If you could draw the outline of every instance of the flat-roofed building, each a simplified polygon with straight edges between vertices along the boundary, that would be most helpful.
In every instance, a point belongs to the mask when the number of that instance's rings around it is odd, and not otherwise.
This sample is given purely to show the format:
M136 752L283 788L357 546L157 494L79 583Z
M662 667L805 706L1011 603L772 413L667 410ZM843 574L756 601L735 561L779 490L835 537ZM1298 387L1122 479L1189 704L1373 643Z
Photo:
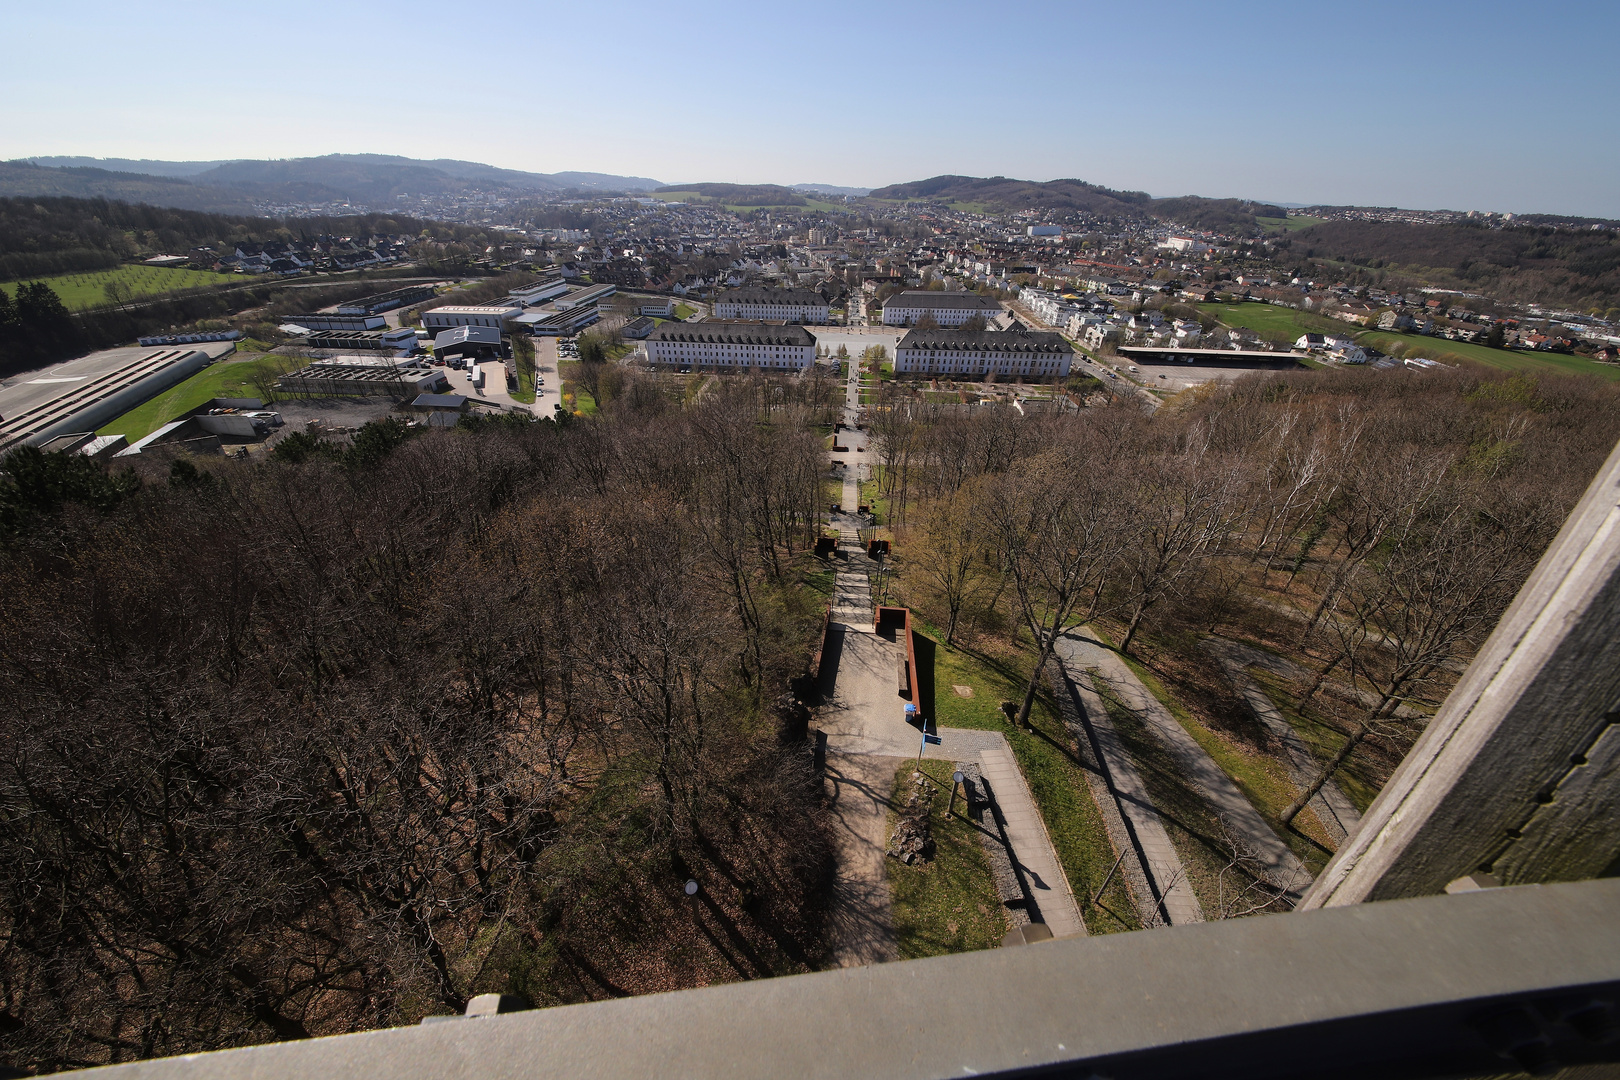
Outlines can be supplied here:
M387 326L385 316L381 314L358 314L308 313L288 316L282 321L313 331L360 331L381 329Z
M709 321L698 323L664 323L653 330L646 342L648 359L652 364L685 367L705 367L736 370L754 368L770 371L799 371L807 369L815 363L816 339L809 331L798 325L775 325L766 323Z
M565 311L575 307L597 304L616 293L617 286L610 283L586 287L564 295L555 300L552 306L559 311Z
M896 347L895 373L900 374L981 376L989 373L1016 379L1068 376L1074 350L1060 334L1051 332L1027 332L969 331L941 328L937 329L910 330Z
M404 398L448 389L448 381L443 371L421 363L395 363L389 360L349 356L311 362L309 366L278 378L278 390L289 393L301 393L319 396L359 396L382 395Z
M524 312L521 304L496 302L491 304L466 306L449 305L423 311L422 318L424 328L435 331L461 326L479 326L500 329L509 321Z
M557 311L532 311L515 317L512 321L513 328L519 330L527 329L532 336L560 336L572 334L600 320L600 308L593 303Z
M715 318L730 320L777 320L794 323L826 323L829 318L829 305L827 300L814 290L802 289L778 289L758 287L746 287L723 292L715 299Z
M406 286L397 290L343 303L337 306L336 311L340 314L363 315L375 314L416 303L436 295L436 288L432 285Z
M906 291L891 296L883 305L882 324L896 326L913 326L926 315L931 316L938 327L955 328L975 316L989 320L1002 310L998 302L972 292Z
M398 356L408 356L416 351L417 341L415 331L409 327L368 330L315 330L302 342L307 348L337 352L383 352Z
M644 302L637 308L637 314L641 316L657 317L668 319L674 317L676 304L673 299L666 298L658 300Z
M520 303L525 307L533 307L562 295L568 290L568 283L558 275L509 292L509 298Z

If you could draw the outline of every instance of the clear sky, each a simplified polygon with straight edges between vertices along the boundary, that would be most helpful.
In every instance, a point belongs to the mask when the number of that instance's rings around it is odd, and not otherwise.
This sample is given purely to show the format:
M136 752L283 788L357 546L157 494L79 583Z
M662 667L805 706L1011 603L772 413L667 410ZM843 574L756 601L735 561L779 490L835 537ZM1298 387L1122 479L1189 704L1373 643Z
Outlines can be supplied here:
M267 158L355 151L460 158L537 171L588 170L679 180L879 185L949 172L1040 179L1070 177L1162 195L1238 196L1269 200L1620 216L1620 2L1450 0L1336 3L907 2L735 3L366 2L0 2L8 49L0 77L0 158L60 154L172 159Z

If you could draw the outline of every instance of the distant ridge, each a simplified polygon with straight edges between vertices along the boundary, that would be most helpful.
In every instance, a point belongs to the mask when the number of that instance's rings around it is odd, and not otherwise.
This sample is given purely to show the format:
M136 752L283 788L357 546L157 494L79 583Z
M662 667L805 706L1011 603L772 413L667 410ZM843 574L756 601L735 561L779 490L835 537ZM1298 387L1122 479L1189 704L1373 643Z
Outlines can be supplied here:
M1199 229L1251 234L1262 231L1256 217L1281 217L1287 214L1275 205L1235 199L1210 199L1196 196L1156 199L1141 191L1118 191L1076 179L1060 179L1042 182L1000 177L980 178L943 174L926 180L891 185L871 191L870 198L900 201L925 200L951 204L979 205L993 212L1028 210L1053 213L1072 212L1114 218L1155 218Z
M0 195L101 197L175 208L248 213L256 202L328 203L346 202L391 209L399 196L453 196L480 190L541 194L580 190L600 192L646 192L659 186L659 180L589 172L534 173L451 159L425 161L390 155L338 154L309 158L184 162L56 157L0 162Z

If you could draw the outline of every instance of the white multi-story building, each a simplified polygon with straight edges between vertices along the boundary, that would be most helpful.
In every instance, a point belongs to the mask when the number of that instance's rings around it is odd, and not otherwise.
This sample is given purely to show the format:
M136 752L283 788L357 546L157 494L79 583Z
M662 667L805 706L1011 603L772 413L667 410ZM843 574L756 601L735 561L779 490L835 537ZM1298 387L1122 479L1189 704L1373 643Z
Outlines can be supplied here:
M976 316L988 320L1001 311L1000 303L975 293L965 292L907 291L892 296L884 303L882 321L884 325L899 326L912 326L925 315L931 316L938 326L948 328L958 327L969 319Z
M1016 380L1069 375L1073 355L1072 346L1058 333L1017 331L969 331L941 329L910 330L896 347L895 374L982 376L991 373Z
M1193 238L1181 237L1171 237L1157 245L1159 248L1185 254L1200 254L1210 250L1208 245Z
M1121 328L1117 325L1109 323L1096 323L1087 327L1084 336L1084 341L1087 348L1095 351L1101 348L1105 342L1118 341L1122 335Z
M815 363L816 338L802 326L749 322L706 321L698 323L671 322L659 325L646 340L646 348L649 362L656 365L737 370L790 371L806 370Z
M1048 291L1025 287L1019 292L1019 299L1037 319L1049 326L1063 326L1067 324L1071 316L1081 311L1078 305L1065 300L1057 294Z
M723 292L715 301L715 318L738 320L778 320L786 322L825 324L829 318L829 305L827 300L815 291L806 289L778 289L750 287Z

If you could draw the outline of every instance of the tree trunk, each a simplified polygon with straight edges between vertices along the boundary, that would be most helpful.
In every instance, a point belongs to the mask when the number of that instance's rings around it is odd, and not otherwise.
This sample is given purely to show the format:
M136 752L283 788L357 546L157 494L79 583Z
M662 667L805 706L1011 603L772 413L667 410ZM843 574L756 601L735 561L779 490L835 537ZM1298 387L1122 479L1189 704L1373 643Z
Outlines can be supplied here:
M1383 710L1394 698L1393 694L1386 693L1355 727L1344 744L1334 756L1322 769L1319 774L1283 812L1281 819L1285 826L1291 825L1295 817L1336 773L1348 759L1352 752L1373 731L1373 724Z

